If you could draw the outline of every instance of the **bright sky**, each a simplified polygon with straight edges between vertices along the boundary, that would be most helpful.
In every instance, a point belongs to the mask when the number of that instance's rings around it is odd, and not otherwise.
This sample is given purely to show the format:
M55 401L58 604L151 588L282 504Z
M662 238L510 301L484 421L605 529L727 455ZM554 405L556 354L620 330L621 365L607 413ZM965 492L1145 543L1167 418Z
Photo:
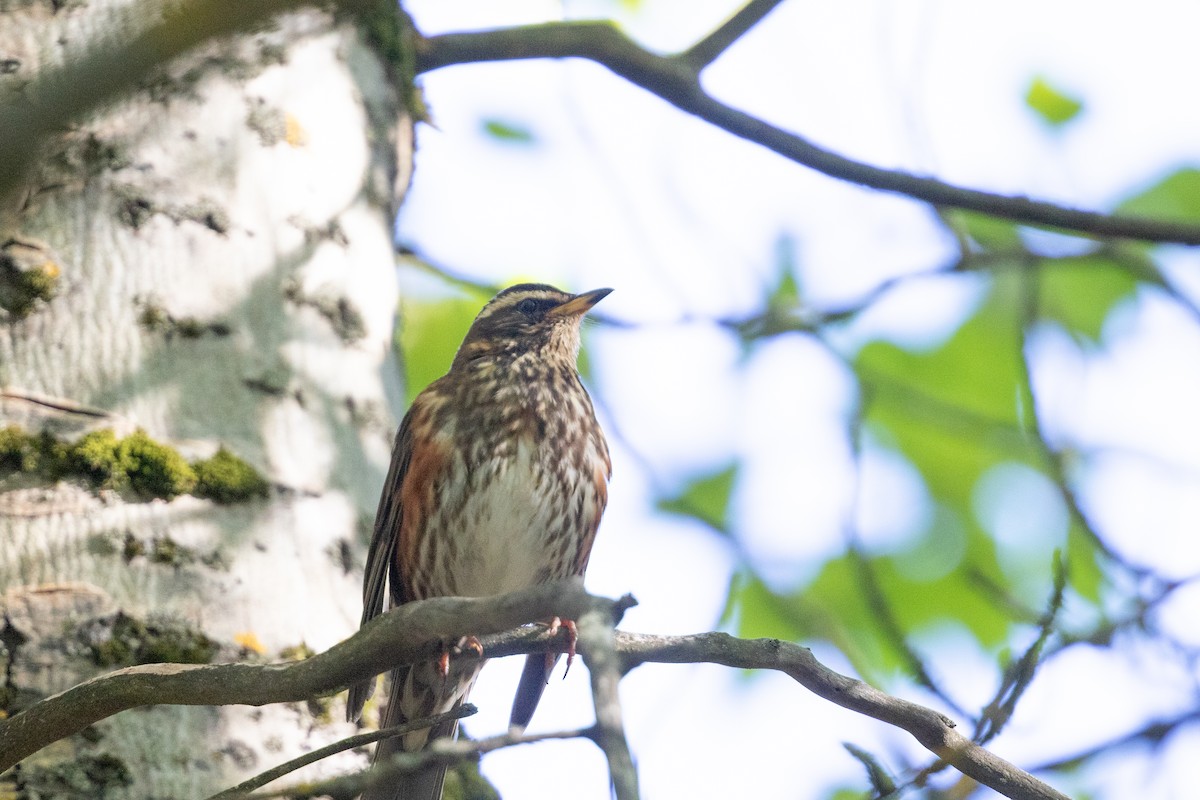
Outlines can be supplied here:
M772 280L781 235L789 237L806 296L816 305L852 301L889 277L930 269L952 258L953 248L923 205L837 183L689 118L592 64L539 62L459 67L428 75L423 84L436 127L420 127L416 179L399 221L400 238L437 263L490 282L532 277L576 290L613 286L601 309L637 329L593 331L587 347L600 380L615 465L611 502L589 570L589 588L614 597L630 590L642 604L625 618L629 631L684 633L714 628L734 564L725 544L693 523L651 514L653 493L742 457L746 468L735 495L737 526L754 562L771 579L796 581L841 547L851 502L850 461L842 432L854 385L830 353L805 338L785 337L763 344L747 360L711 319L752 311ZM1138 4L903 2L815 3L789 0L709 70L705 85L721 99L850 156L974 186L1101 209L1183 163L1200 163L1200 106L1190 100L1200 4L1162 1ZM1116 447L1084 477L1085 500L1121 552L1178 577L1200 573L1196 528L1200 515L1200 370L1200 331L1195 321L1163 298L1147 296L1113 314L1102 352L1086 353L1054 330L1035 336L1037 386L1056 436ZM903 734L818 700L787 679L771 674L752 680L718 667L650 666L638 669L621 684L627 723L646 798L825 797L835 785L863 786L862 768L841 748L843 740L869 748L895 768L926 758ZM1172 655L1134 646L1125 657L1078 647L1042 671L996 751L1027 764L1065 755L1192 704L1196 681ZM483 768L509 797L608 798L605 764L592 744L542 744L487 757ZM866 314L847 341L883 331L908 344L934 343L970 310L979 288L969 280L938 278L909 281ZM907 464L868 447L858 520L868 544L898 543L921 526L923 488ZM405 4L426 34L574 17L620 14L618 2L412 0ZM1108 760L1097 778L1067 788L1109 797L1189 797L1198 732L1193 728L1165 742L1157 757ZM645 10L620 18L628 32L653 48L686 47L738 6L736 0L644 0ZM960 630L941 630L918 639L961 704L978 706L995 690L995 661ZM1062 509L1038 478L1014 468L988 476L996 487L1022 486L1032 505L1014 510L980 495L979 518L1008 541L1036 544L1031 519L1051 528ZM472 698L483 710L466 728L476 736L503 730L519 663L491 664ZM533 728L548 730L591 722L585 670L550 685ZM1023 104L1024 91L1037 73L1085 102L1084 114L1060 133L1048 132ZM1192 587L1164 609L1160 623L1195 644L1200 591ZM1171 274L1200 297L1200 255L1181 249L1171 256ZM488 118L530 130L533 146L500 142L482 132ZM818 649L825 664L849 671L839 653ZM411 272L403 277L412 292L430 283Z

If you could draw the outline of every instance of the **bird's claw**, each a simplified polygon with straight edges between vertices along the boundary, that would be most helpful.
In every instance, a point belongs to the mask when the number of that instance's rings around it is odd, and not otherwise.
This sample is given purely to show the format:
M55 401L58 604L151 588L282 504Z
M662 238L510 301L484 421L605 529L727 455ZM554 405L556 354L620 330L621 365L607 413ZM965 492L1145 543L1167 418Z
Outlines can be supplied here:
M438 675L443 679L448 678L449 674L450 659L452 650L455 655L461 655L467 651L471 651L478 657L482 658L484 651L482 644L476 635L462 637L453 647L446 646L442 649L436 662Z
M564 681L576 656L576 645L578 637L576 623L572 620L563 620L556 616L548 623L548 632L551 637L556 636L561 628L567 628L567 661L563 676ZM558 657L556 654L546 653L546 671L548 675Z
M444 680L448 678L449 672L450 653L448 648L444 648L439 655L437 662L437 671L439 676Z

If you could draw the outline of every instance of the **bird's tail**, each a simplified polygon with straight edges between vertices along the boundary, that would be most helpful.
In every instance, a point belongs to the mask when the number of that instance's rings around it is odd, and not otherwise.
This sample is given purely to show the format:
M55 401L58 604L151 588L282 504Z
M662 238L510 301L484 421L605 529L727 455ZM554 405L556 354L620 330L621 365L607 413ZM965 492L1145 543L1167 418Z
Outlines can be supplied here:
M527 656L515 696L510 717L510 726L523 730L527 727L540 700L552 672L559 658L559 655L534 653Z
M388 702L382 715L380 728L389 727L451 710L465 702L482 665L478 663L456 671L452 665L448 676L441 675L432 661L394 670L389 676L390 685ZM446 771L446 766L433 766L415 772L397 773L383 781L376 780L361 796L361 800L440 800ZM375 768L386 766L390 757L397 753L419 751L436 738L456 737L458 721L449 721L424 730L379 741L372 761Z

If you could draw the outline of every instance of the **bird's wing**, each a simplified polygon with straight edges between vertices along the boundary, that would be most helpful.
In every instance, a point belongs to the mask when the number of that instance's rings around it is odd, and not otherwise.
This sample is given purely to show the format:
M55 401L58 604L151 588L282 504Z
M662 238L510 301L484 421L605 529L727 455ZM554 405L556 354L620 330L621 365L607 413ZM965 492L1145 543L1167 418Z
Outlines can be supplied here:
M418 397L402 422L396 438L391 465L379 505L364 578L363 625L383 612L387 597L394 608L419 596L411 585L417 575L404 571L404 565L415 563L428 518L435 512L432 506L444 468L450 461L448 441L442 437L426 435L433 429L430 417L436 405L435 394L425 393ZM389 673L390 695L380 720L381 730L455 708L464 701L482 665L474 665L466 672L443 675L434 661L397 667ZM372 784L362 795L360 800L436 800L440 797L447 766L442 763L411 773L392 774L386 782ZM458 722L448 721L429 729L380 741L372 763L386 765L394 753L421 749L429 739L454 736ZM352 687L347 712L356 719L374 687L374 680Z
M398 567L394 556L402 517L401 490L412 456L411 410L404 418L396 435L391 462L378 507L364 575L362 626L383 613L388 586L388 577L391 572L393 604L403 603L402 590L403 582L399 580ZM376 680L372 679L352 686L349 693L347 715L348 721L356 721L361 714L364 705L373 693Z

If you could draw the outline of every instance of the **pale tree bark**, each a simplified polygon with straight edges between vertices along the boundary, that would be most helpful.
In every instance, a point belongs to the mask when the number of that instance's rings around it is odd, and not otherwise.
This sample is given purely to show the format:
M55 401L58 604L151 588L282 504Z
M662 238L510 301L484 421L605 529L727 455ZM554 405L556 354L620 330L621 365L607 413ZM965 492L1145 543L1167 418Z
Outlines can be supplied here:
M358 627L361 549L387 465L399 386L391 345L396 297L391 220L411 164L411 125L392 71L355 25L324 10L299 8L254 30L191 52L132 93L42 147L36 167L0 210L0 419L11 446L0 469L0 589L3 593L4 710L9 713L118 664L161 656L276 659L291 647L326 648ZM351 732L321 705L291 704L258 709L159 707L114 717L25 761L5 782L27 782L27 796L140 798L204 796L265 767ZM0 3L0 103L27 101L41 69L64 61L101 36L117 43L149 23L144 3ZM266 489L248 498L219 503L197 488L179 495L82 471L73 447L82 435L107 428L120 440L141 428L149 441L192 462L226 449L265 477ZM313 777L364 763L360 754L315 765Z

